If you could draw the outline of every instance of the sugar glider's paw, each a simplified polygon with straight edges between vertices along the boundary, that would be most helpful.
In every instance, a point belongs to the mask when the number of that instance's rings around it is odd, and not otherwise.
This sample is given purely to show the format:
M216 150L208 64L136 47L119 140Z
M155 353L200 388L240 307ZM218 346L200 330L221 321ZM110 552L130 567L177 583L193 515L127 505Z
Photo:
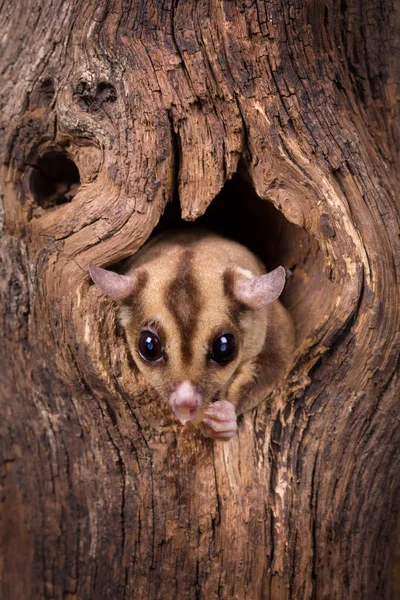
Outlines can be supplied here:
M202 421L202 433L208 437L220 440L228 440L234 436L237 431L237 420L234 405L226 400L218 400L208 407L204 412L204 418Z

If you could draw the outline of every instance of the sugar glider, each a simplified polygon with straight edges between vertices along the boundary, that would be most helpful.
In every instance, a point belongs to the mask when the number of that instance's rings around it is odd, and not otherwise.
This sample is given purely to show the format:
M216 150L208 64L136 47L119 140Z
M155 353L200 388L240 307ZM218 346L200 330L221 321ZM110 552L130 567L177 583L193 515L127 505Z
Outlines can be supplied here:
M120 320L125 329L131 353L143 376L163 400L167 401L182 424L192 421L200 424L203 434L216 439L229 440L237 431L237 416L260 402L278 379L283 376L291 360L294 344L294 326L290 315L278 300L285 283L285 269L281 266L268 274L254 254L242 245L207 230L190 229L162 234L143 246L127 263L124 275L92 265L88 268L92 279L100 289L118 304Z

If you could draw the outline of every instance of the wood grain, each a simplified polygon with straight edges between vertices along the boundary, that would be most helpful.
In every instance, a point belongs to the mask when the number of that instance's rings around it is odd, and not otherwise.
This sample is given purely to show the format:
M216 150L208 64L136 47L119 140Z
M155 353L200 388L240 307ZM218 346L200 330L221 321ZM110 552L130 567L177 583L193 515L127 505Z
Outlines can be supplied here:
M398 15L394 2L246 0L149 1L18 0L0 4L1 57L0 116L1 193L0 212L0 343L1 596L8 599L163 598L250 599L391 598L399 493L399 196ZM214 443L176 425L169 412L138 377L111 304L90 283L86 267L92 262L105 268L132 254L148 239L172 197L180 202L183 220L199 219L219 193L226 216L237 205L236 228L246 222L246 233L274 262L280 255L293 272L284 299L296 319L299 340L290 376L268 400L242 418L237 437L227 444ZM77 164L81 183L73 199L53 205L42 201L31 181L43 157L56 151ZM249 209L264 200L274 204L263 221Z

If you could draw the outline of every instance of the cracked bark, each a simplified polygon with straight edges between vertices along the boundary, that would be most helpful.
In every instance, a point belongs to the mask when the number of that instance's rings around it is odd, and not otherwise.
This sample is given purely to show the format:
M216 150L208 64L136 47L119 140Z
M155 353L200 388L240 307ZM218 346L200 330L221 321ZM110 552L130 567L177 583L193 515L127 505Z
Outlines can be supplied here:
M5 42L0 60L2 77L0 246L1 400L1 582L3 598L222 598L392 598L399 480L399 282L398 125L398 15L393 2L267 1L138 2L19 1L0 4L0 29ZM200 217L222 189L224 215L238 207L237 227L255 196L274 205L262 220L248 211L245 228L272 264L278 260L294 270L283 299L295 317L299 341L290 376L267 401L241 419L238 436L227 445L213 443L176 426L167 410L140 381L109 302L88 283L87 263L116 264L141 246L156 226L169 200L179 200L185 220ZM56 196L32 185L32 177L48 155L72 159L79 169L80 186L72 201L61 202L63 190L71 188L66 168Z

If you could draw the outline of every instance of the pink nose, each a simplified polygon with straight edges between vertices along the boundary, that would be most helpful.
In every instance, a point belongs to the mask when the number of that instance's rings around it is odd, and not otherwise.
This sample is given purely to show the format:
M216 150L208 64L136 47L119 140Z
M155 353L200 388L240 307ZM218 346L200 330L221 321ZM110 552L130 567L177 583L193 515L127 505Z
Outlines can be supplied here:
M176 407L189 408L194 408L198 406L200 402L200 396L191 382L186 380L179 385L177 387L172 395L173 397L173 403Z
M197 391L194 385L190 381L186 380L177 386L171 395L169 400L177 418L183 424L193 420L196 416L197 410L202 401L202 396Z

